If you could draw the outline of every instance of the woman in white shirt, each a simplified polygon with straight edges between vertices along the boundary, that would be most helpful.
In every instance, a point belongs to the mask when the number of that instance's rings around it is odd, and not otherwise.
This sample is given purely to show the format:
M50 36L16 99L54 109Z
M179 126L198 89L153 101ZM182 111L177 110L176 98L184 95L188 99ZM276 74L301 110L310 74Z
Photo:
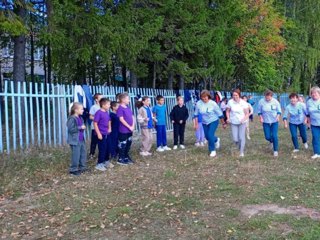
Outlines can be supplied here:
M231 123L232 138L235 143L239 148L240 152L240 157L244 157L244 153L246 137L246 122L248 121L249 115L249 108L248 103L241 99L241 93L239 89L237 89L233 91L232 95L232 99L228 101L226 115L227 113L227 123Z

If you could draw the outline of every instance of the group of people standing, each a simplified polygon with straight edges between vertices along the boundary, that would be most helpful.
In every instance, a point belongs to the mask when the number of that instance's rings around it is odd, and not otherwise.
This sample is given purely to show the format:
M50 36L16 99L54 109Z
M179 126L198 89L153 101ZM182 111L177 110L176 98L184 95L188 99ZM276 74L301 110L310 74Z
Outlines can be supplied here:
M126 165L134 163L129 154L132 142L132 135L135 128L135 119L130 106L130 96L126 93L116 95L117 101L111 102L100 94L95 94L94 98L96 103L90 110L90 119L93 120L90 152L89 156L93 157L97 144L99 149L98 160L96 170L104 171L111 166L110 158L117 158L117 164ZM239 150L239 157L243 157L245 152L246 137L250 140L249 122L253 115L252 105L245 96L241 96L241 90L237 89L232 92L232 98L227 101L223 100L220 105L213 101L209 91L203 90L200 95L200 99L196 104L193 119L196 137L196 146L203 146L208 143L209 157L216 157L216 150L220 148L220 139L215 135L220 122L225 129L230 124L233 142ZM306 104L294 93L289 95L290 103L286 108L283 116L284 126L289 127L294 147L294 152L299 152L299 144L297 130L298 128L305 148L308 148L306 126L310 126L312 134L312 143L314 152L313 159L320 158L320 88L314 86L311 90L311 95ZM167 108L164 97L159 95L156 99L156 104L152 109L150 96L145 96L137 100L138 113L136 118L141 130L141 156L152 156L151 150L153 143L153 129L156 128L157 152L171 151L167 144L166 124L167 114ZM86 149L84 139L85 126L81 117L83 113L83 106L79 103L74 103L67 122L68 132L68 142L72 149L71 165L69 169L69 174L79 175L86 170ZM273 91L267 90L258 104L258 115L263 128L265 138L273 149L273 155L277 158L279 149L278 136L279 123L282 112L280 104L273 96ZM185 149L184 138L185 127L189 114L184 102L183 97L179 96L177 102L169 114L170 120L173 125L174 150L178 148Z

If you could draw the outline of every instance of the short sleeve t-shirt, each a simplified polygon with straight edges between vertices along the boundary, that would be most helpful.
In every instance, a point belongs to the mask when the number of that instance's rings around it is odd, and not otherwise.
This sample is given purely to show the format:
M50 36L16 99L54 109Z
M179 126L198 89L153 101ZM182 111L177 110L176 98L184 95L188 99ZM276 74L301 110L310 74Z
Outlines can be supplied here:
M161 105L158 105L157 103L157 105L153 107L152 111L154 112L152 113L155 113L157 121L156 124L157 125L161 126L162 125L166 125L166 110L167 108L165 104Z
M94 118L94 122L96 122L98 126L99 130L102 135L107 135L108 133L108 129L110 118L109 113L101 110L100 108L95 114Z
M120 105L117 111L117 115L120 119L121 116L128 124L128 125L132 126L133 122L133 115L132 111L129 106L123 107L125 106ZM120 120L119 128L119 132L122 133L126 134L127 133L132 133L130 132L132 131L122 124Z
M96 104L94 105L90 108L89 114L93 116L97 113L96 112L100 109L100 106ZM92 121L91 126L93 130L94 128L94 124L93 126L94 121Z
M228 101L227 108L230 109L230 122L233 124L241 124L241 120L245 117L245 113L244 111L245 109L249 109L248 103L241 99L239 100L241 101L237 102L232 99Z

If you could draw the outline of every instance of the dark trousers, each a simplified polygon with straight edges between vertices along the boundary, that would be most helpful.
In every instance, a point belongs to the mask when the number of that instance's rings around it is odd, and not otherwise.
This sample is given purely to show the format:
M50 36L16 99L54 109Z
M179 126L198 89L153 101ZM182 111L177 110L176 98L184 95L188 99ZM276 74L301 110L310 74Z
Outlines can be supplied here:
M95 130L92 130L91 137L90 151L89 155L93 155L95 154L95 150L98 143L98 138L95 132Z
M164 125L156 125L156 127L157 135L156 133L157 139L157 147L167 146L166 128L166 126Z
M180 145L184 145L184 138L185 128L185 124L174 123L173 125L174 141L174 145L178 145L179 139L180 141Z
M107 135L102 135L102 140L99 140L98 138L98 145L99 151L98 160L98 164L104 163L106 161L107 155Z
M132 144L132 133L119 133L119 160L121 160L130 159L129 154L130 149Z
M113 158L117 157L118 153L118 143L119 145L118 133L113 133L113 132L109 135L108 136L108 140L107 138L108 146L108 154Z
M69 170L70 172L74 172L80 170L85 170L86 168L86 148L85 143L83 140L76 145L70 145L71 149L71 162Z

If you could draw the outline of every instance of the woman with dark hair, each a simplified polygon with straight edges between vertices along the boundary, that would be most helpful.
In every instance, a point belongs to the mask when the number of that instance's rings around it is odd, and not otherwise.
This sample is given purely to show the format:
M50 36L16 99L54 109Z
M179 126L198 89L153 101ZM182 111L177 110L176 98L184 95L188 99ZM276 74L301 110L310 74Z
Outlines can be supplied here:
M300 135L303 141L303 143L306 150L308 148L306 127L305 125L307 112L306 107L307 106L303 103L299 102L299 97L296 93L292 93L289 95L290 103L286 107L283 119L285 126L285 128L288 128L288 122L294 148L293 152L295 153L299 151L299 145L298 138L297 129L299 129Z
M264 135L265 135L265 139L270 142L270 147L273 147L274 154L274 158L278 156L278 124L281 113L281 107L279 102L274 98L273 97L273 93L271 90L267 90L264 94L264 98L259 101L258 108L258 114L260 117L260 121L263 125Z
M246 137L246 122L248 121L249 115L249 108L248 103L241 99L241 93L239 89L237 89L232 92L232 97L233 98L228 101L226 113L227 117L227 123L231 123L231 127L232 137L235 144L236 144L240 151L240 157L244 157L244 152Z
M223 121L224 116L219 106L211 98L210 92L207 90L203 90L200 96L201 100L198 101L196 106L194 115L196 116L200 113L202 116L202 122L205 135L205 136L208 141L208 146L210 154L210 157L215 157L216 155L216 149L220 148L220 139L215 136L215 133L218 127L219 123L219 118ZM195 127L198 128L198 122L196 117L195 120Z

